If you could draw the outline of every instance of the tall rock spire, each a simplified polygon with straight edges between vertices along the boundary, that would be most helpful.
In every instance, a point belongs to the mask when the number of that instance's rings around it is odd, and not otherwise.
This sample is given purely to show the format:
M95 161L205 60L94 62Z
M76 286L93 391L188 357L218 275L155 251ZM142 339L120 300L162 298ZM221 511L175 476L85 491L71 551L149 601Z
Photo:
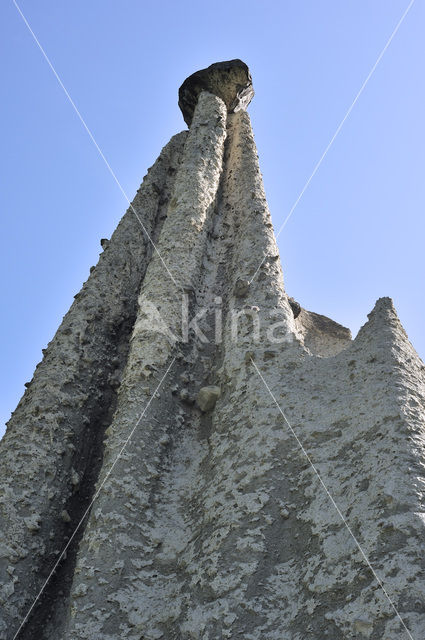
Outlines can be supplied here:
M11 419L0 449L1 516L0 563L1 639L82 640L222 639L277 640L421 637L425 622L423 539L424 531L424 367L407 339L389 299L381 298L354 342L348 330L329 319L303 309L286 294L247 108L254 92L247 65L235 59L195 73L180 87L179 104L190 129L172 138L146 176L135 199L61 325Z

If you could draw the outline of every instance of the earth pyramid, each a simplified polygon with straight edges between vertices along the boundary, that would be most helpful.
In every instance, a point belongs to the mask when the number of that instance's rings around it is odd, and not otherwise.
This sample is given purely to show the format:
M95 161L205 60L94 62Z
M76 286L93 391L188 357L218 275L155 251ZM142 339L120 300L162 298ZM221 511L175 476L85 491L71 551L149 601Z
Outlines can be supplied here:
M285 293L277 247L264 191L247 107L254 94L249 69L240 59L213 65L190 76L179 90L179 104L189 128L171 138L147 175L110 241L102 240L103 252L48 347L12 417L0 446L0 639L5 640L213 640L226 639L262 640L423 639L425 632L425 575L424 571L425 489L424 366L409 341L389 297L379 299L354 341L348 329L323 316L305 310Z

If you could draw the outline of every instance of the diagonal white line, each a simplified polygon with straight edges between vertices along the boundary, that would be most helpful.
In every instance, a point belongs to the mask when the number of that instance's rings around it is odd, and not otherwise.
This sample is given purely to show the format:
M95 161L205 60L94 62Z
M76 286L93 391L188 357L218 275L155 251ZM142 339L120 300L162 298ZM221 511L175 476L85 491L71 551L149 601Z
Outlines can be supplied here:
M381 60L404 20L411 8L415 0L411 0L386 43L354 99L327 146L315 166L311 174L294 203L283 223L276 234L277 239L289 220L312 180L347 119ZM266 254L249 282L253 281L267 257Z
M140 422L144 416L155 396L169 372L177 357L174 357L171 362L137 421L124 443L102 482L73 532L44 583L24 618L13 638L15 640L28 619L30 614L58 566L85 518L89 512L92 506L112 472L116 464L127 446Z
M59 76L50 60L36 36L23 13L15 0L12 0L38 47L68 99L71 105L89 136L113 178L137 219L143 231L156 252L171 279L177 288L184 289L178 284L168 268L161 255L139 216L135 210L130 200L96 141L94 137Z
M264 378L252 357L250 359L267 390L282 416L300 448L307 459L327 495L355 543L367 565L381 588L387 599L400 621L410 640L414 640L409 630L385 588L384 585L374 569L349 525L328 489L320 474L288 420L286 416Z

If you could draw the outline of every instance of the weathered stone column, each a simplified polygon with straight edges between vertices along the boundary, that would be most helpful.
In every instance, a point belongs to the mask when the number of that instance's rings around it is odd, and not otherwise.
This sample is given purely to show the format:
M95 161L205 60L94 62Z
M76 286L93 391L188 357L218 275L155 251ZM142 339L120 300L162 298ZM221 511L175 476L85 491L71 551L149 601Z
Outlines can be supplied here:
M152 394L156 396L148 415L140 421L128 446L105 483L93 509L80 549L71 597L71 616L65 637L74 639L113 635L127 637L132 627L139 632L139 626L133 622L139 614L123 600L126 590L133 592L132 601L137 591L143 559L137 560L141 553L147 557L156 544L146 526L149 510L160 482L167 442L167 431L180 425L175 414L177 400L171 395L169 379L160 391L155 393L159 380L173 356L179 356L178 345L173 337L181 334L182 295L193 289L200 271L222 168L224 142L226 135L226 107L221 99L205 91L200 95L183 153L183 160L175 181L167 216L157 245L159 253L149 265L139 298L139 310L132 335L129 355L118 397L117 411L107 433L106 450L103 468L99 480L101 485L118 455L126 438L138 421L145 406ZM147 324L146 305L154 305L169 332L163 334ZM121 611L114 616L104 605L105 601L114 602ZM180 364L176 362L170 379L175 379ZM81 605L87 598L93 605L88 609Z
M180 88L179 103L190 131L177 135L164 150L134 201L159 250L152 254L127 213L98 266L65 319L13 420L2 447L5 463L1 488L5 517L1 590L6 612L2 638L12 639L27 609L67 539L81 521L80 534L55 574L18 638L49 640L216 640L242 638L249 640L362 640L420 640L425 626L424 506L425 466L425 367L410 344L389 298L380 299L356 338L329 318L307 311L287 296L249 117L245 110L254 93L247 65L238 60L216 64L189 77ZM93 497L91 513L80 520Z

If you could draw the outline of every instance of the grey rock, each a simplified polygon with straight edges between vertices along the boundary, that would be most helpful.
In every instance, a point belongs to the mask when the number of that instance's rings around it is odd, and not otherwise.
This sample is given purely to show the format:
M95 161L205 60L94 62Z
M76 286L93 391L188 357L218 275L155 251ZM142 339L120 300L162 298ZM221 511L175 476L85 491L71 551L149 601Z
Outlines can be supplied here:
M207 386L202 388L201 388L197 395L196 400L198 406L202 412L206 412L210 411L214 408L217 401L221 394L221 389L217 386Z
M414 639L422 637L425 624L424 498L425 474L425 367L409 342L390 299L381 297L354 341L348 329L324 316L302 309L295 318L286 292L249 117L244 109L231 113L221 97L203 89L197 94L191 129L173 138L149 172L132 203L159 251L153 251L131 209L126 214L49 346L11 420L0 446L0 640L12 640L41 588L43 593L19 635L19 640L137 640L145 638L281 640L358 638L399 640L401 623L351 536L353 531ZM190 315L215 307L220 296L222 331L219 341L207 318L198 322L207 339L181 340L181 292L189 289ZM168 332L154 331L145 309L157 308ZM242 304L236 284L264 262L244 294ZM69 540L67 551L44 589L45 578ZM195 381L199 390L197 407L190 400ZM213 379L220 387L207 387Z
M292 297L288 297L288 301L291 308L293 312L294 318L297 318L301 312L301 305Z
M224 102L229 113L236 112L241 109L246 109L254 95L251 75L247 65L238 59L215 63L206 68L195 72L186 79L179 89L179 106L182 112L186 124L191 125L194 111L201 91L207 91L221 98Z
M247 296L249 289L250 284L248 280L244 279L238 278L235 283L234 288L234 295L238 298L242 298Z
M41 530L40 529L40 519L38 515L32 515L32 516L25 518L24 517L24 522L29 531L33 532Z
M194 400L187 388L182 388L179 395L182 401L187 403L192 404L194 403Z
M338 353L349 346L352 341L351 331L328 317L302 309L297 317L295 324L298 336L309 350L316 355L324 357L329 357Z

